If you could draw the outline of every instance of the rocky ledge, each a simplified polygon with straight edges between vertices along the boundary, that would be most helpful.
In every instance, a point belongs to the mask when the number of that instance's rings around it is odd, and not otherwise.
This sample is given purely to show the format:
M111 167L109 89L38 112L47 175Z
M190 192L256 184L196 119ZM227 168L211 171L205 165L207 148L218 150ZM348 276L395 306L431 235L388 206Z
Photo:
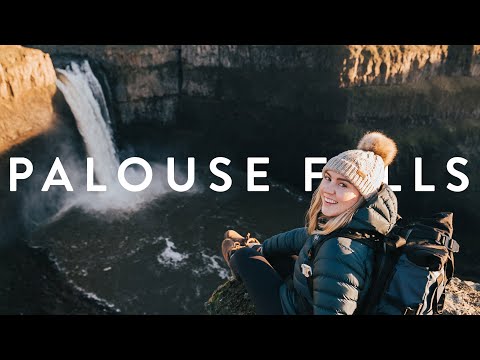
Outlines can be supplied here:
M213 315L255 315L255 310L253 305L244 286L241 282L231 279L218 287L213 293L209 300L205 303L205 307L208 314ZM469 281L465 281L458 278L454 277L448 285L445 306L443 315L480 315L480 284Z

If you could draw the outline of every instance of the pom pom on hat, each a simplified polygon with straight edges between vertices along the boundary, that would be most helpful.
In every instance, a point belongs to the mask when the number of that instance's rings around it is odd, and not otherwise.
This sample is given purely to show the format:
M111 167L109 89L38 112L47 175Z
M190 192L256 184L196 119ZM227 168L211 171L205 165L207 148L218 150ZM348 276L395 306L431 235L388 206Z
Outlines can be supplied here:
M365 134L359 142L356 149L367 151L371 151L380 156L383 160L385 166L389 166L394 159L397 153L397 148L396 144L393 140L382 133L374 131L376 132L370 132Z

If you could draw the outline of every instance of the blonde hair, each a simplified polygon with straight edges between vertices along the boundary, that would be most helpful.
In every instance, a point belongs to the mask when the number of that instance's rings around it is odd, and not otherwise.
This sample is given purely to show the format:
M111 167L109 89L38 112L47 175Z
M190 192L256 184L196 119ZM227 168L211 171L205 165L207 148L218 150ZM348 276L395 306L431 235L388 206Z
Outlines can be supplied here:
M309 235L315 234L326 235L345 226L350 223L357 209L361 207L365 203L365 199L362 197L351 207L344 212L337 216L329 218L321 214L322 202L319 189L320 189L319 185L312 196L310 207L307 212L305 218L307 231Z

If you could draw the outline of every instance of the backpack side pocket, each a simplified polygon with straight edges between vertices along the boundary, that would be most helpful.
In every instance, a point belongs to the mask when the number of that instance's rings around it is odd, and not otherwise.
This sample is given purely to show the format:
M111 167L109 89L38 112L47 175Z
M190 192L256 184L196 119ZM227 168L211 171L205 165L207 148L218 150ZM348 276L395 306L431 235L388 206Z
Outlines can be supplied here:
M398 260L393 272L385 293L380 302L377 309L377 313L382 314L400 315L409 314L428 314L433 313L432 306L433 299L436 294L438 278L442 275L443 270L435 271L430 271L428 267L420 266L410 261L406 254L402 254Z

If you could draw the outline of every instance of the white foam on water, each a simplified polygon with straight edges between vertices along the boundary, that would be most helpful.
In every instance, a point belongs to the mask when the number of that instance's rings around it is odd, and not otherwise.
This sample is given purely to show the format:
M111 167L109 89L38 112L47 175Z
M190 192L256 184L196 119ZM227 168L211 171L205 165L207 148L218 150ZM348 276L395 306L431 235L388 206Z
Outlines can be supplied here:
M168 239L170 238L165 238L166 245L168 246L164 249L162 253L157 256L157 260L160 264L177 269L185 265L184 260L188 258L190 254L186 254L175 251L176 247L173 242Z

